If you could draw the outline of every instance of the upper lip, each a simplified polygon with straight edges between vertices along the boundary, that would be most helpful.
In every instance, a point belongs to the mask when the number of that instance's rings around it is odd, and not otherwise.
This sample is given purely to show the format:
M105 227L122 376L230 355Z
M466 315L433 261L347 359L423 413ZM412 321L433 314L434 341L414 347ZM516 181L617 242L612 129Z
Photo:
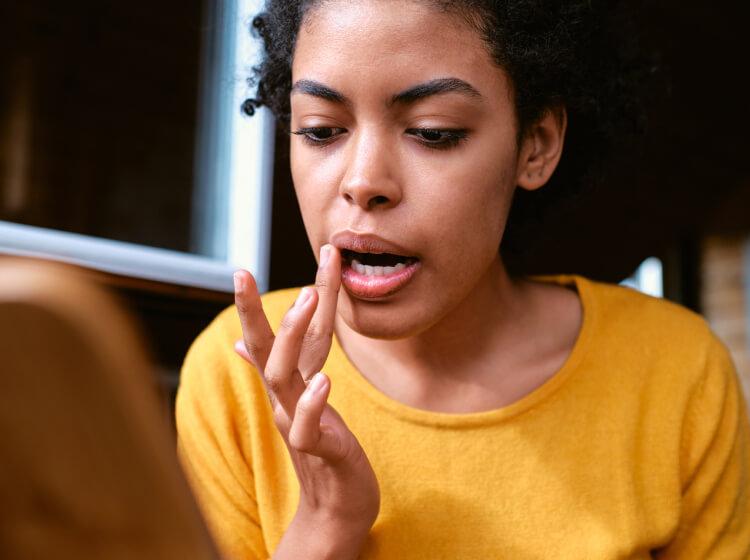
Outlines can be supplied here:
M371 233L359 233L349 230L343 230L333 234L330 240L331 244L340 250L347 250L360 253L367 253L380 254L387 253L396 255L416 258L409 250L398 244Z

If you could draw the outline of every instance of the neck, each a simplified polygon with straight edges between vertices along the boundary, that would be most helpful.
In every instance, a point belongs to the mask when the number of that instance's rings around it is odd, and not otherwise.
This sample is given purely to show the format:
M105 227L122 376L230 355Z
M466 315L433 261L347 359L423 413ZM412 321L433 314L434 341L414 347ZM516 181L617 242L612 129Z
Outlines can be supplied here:
M376 385L385 377L398 375L401 383L423 384L439 381L441 377L453 380L476 375L490 356L496 356L499 349L512 345L520 333L526 304L522 284L512 281L498 256L477 284L463 300L433 326L413 336L396 340L379 340L366 337L352 330L337 316L336 334L347 354L360 371Z

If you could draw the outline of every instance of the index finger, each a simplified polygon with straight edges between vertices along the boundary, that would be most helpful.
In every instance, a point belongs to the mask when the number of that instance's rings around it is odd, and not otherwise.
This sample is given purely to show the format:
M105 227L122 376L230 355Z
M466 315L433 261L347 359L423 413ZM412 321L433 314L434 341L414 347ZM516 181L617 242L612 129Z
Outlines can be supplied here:
M341 281L341 255L339 250L330 244L321 246L318 270L316 276L316 288L319 298L318 305L305 337L305 343L300 358L300 367L303 377L307 378L322 369L330 349Z
M239 270L234 274L235 296L235 301L242 329L245 348L251 360L262 373L264 371L274 340L274 335L264 312L255 280L251 273L245 270Z

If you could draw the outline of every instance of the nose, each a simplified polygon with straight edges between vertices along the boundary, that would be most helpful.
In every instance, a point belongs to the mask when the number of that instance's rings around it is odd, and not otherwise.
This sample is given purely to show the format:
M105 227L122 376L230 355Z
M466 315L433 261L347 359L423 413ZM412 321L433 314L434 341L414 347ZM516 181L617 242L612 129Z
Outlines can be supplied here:
M364 134L364 130L350 145L346 163L346 171L340 185L340 194L349 204L358 206L365 210L384 209L398 205L402 198L402 191L393 174L395 162L393 155L389 151L384 138L378 138L375 133Z

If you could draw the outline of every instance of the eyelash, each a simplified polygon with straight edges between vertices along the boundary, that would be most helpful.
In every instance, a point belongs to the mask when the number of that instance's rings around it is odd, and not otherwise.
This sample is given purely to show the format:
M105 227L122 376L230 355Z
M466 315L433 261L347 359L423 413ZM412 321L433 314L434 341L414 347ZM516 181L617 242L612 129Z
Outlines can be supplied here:
M425 146L432 149L446 150L455 147L467 138L469 132L464 129L446 129L424 128L417 128L413 129L407 129L407 132L414 135L418 134L437 134L442 136L442 140L436 142L430 141L420 141Z
M302 128L291 132L293 134L302 136L303 141L308 144L319 147L326 146L336 137L331 132L331 136L324 138L316 138L311 135L324 131L345 130L345 129L338 127L308 127Z
M418 134L437 134L442 135L443 140L437 141L419 141L422 145L430 149L445 150L455 147L468 137L468 131L464 129L447 129L425 128L412 128L405 131L415 136ZM328 145L335 139L337 135L332 135L325 138L316 138L311 135L325 131L329 132L336 130L345 131L345 129L337 127L305 127L292 132L291 134L300 135L307 144L317 147L323 147Z

